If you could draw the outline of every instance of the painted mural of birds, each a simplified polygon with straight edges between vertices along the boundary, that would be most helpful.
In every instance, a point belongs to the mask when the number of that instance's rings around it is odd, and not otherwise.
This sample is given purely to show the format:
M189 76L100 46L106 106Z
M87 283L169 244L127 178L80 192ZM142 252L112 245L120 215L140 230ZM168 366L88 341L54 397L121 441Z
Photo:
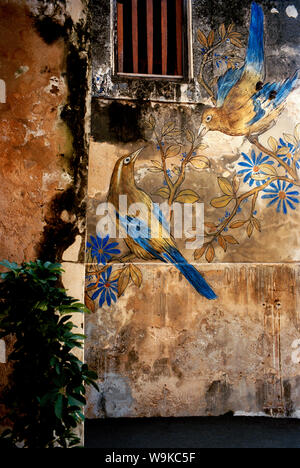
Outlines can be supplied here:
M109 191L107 200L113 205L116 211L117 221L120 226L128 232L125 241L130 251L138 258L146 260L154 259L173 264L185 277L196 290L199 293L208 299L216 299L217 297L215 293L195 267L189 264L181 254L177 248L174 240L169 234L169 227L167 222L159 208L144 191L137 187L134 178L134 165L137 158L143 149L143 147L131 154L123 156L116 162L111 179ZM137 212L133 215L119 212L119 195L126 195L128 208L134 204L139 204Z
M290 78L278 83L264 83L265 76L264 55L264 16L262 8L253 1L251 11L251 19L247 51L244 65L239 69L230 69L218 80L217 107L205 109L202 116L202 122L199 132L218 131L233 136L248 136L261 134L273 125L283 109L285 100L296 85L298 76L298 71Z

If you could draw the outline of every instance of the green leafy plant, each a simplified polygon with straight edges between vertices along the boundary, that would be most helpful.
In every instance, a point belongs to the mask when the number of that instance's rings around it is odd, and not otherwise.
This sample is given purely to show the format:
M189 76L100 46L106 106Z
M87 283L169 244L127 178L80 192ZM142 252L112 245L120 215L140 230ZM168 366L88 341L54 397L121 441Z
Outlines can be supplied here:
M74 324L70 320L75 312L88 312L87 308L75 299L68 296L65 290L59 287L59 279L63 270L60 264L37 261L19 265L5 261L0 263L10 271L1 274L0 293L0 339L10 335L14 336L14 347L8 358L14 364L9 384L5 390L1 401L8 410L8 417L14 427L3 432L0 440L4 446L31 448L50 448L57 447L66 448L78 445L81 441L74 430L84 418L82 409L85 404L85 385L92 385L98 390L95 380L97 375L93 372L74 355L74 349L82 347L84 335L73 333Z

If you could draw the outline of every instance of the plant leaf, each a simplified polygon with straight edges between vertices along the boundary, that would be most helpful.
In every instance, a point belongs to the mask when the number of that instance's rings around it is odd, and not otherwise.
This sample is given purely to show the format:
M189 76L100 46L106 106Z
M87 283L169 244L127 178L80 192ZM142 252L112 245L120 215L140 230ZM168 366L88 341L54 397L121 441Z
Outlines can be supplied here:
M168 199L170 194L169 189L168 187L161 187L161 188L157 190L154 194L155 195L159 196L165 199Z
M194 254L194 258L195 260L199 260L203 255L205 252L207 248L207 243L206 243L199 249L195 250Z
M216 208L222 208L228 205L233 199L233 197L228 195L225 195L217 198L215 198L211 201L211 205Z
M222 177L218 177L218 183L221 190L224 194L232 196L234 193L234 191L232 185L226 178Z
M121 269L118 269L112 272L109 278L109 281L113 281L118 280L123 270L123 268L119 268Z
M215 251L213 246L211 245L210 245L207 250L206 255L206 259L208 263L211 263L213 260L215 256Z
M260 170L261 171L265 174L270 175L277 175L277 173L276 168L269 164L262 164L258 166Z
M284 132L283 137L284 135L284 140L288 143L292 144L293 146L297 147L298 142L297 142L296 138L293 135L289 134L285 134Z
M138 267L133 264L131 264L130 267L130 275L133 282L137 287L140 287L142 283L143 276L141 271Z
M227 248L227 243L225 239L222 235L219 235L218 240L219 245L222 247L225 252L226 252Z
M195 140L195 136L194 132L189 129L186 129L185 133L186 137L186 138L189 142L193 144Z
M299 142L300 140L300 123L298 123L295 128L294 133L294 135L297 141Z
M199 29L198 28L197 34L198 40L200 44L206 48L208 48L208 42L206 37L204 33Z
M126 267L125 267L120 275L118 283L118 296L120 297L125 291L129 283L130 275L130 267L128 266Z
M207 39L208 43L208 46L211 47L213 45L214 41L215 35L213 30L211 30L209 34Z
M235 24L233 23L232 22L229 26L227 31L229 32L227 33L231 33L233 31Z
M171 121L169 122L168 122L163 126L162 133L162 137L166 136L167 135L172 131L173 131L175 127L175 123Z
M153 166L150 166L148 169L149 172L155 173L159 173L163 172L163 169Z
M236 229L242 227L247 221L242 220L238 220L236 221L231 224L230 225L229 227L233 229Z
M203 169L209 167L209 159L205 156L195 156L197 157L193 157L190 162L196 169Z
M188 189L184 190L183 190L176 196L175 201L181 203L194 203L199 200L199 197L197 193L192 190Z
M54 408L55 414L58 419L60 419L62 418L63 408L63 395L61 394L59 394L56 400Z
M276 138L275 138L271 136L268 140L269 147L271 148L273 152L277 153L278 146L278 142L277 142Z
M160 168L158 169L163 169L162 164L160 161L155 160L151 160L151 161L155 167Z
M234 237L230 235L226 235L225 237L224 235L224 239L230 244L239 244L239 243Z
M167 158L175 157L176 156L180 153L181 149L181 146L179 145L171 145L167 147L165 154Z
M226 30L225 25L226 24L222 23L219 28L219 33L222 40L226 37Z
M253 217L252 220L252 222L256 230L259 230L257 231L261 232L261 225L260 221L256 218Z
M247 227L247 234L249 238L250 238L253 232L254 227L253 226L252 222L250 221Z
M242 48L243 48L243 45L238 39L234 38L231 37L230 39L231 43L237 47Z

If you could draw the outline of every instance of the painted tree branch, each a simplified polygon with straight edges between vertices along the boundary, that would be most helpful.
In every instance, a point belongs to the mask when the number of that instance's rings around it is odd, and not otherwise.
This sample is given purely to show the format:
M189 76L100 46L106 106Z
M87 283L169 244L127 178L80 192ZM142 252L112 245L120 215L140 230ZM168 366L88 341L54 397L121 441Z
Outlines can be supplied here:
M267 155L268 155L274 159L279 163L279 165L283 167L292 178L294 182L294 180L298 180L298 177L296 167L291 167L279 157L272 151L266 148L259 142L257 138L252 139L248 138L250 143L254 144L258 149Z

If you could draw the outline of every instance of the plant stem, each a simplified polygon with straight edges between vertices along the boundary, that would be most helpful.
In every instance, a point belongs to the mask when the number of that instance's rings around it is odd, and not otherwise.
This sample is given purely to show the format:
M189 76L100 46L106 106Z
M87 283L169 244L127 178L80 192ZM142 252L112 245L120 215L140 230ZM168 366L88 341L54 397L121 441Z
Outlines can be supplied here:
M289 183L293 183L295 185L300 187L300 182L293 182L290 178L283 176L277 176L271 178L262 185L254 188L247 192L241 195L236 199L236 203L234 208L230 216L223 223L220 229L213 233L207 234L213 237L212 241L220 235L233 219L237 213L238 208L244 200L254 195L254 199L252 205L252 212L253 214L255 204L258 196L259 192L263 190L267 187L273 182L277 180L285 181Z

